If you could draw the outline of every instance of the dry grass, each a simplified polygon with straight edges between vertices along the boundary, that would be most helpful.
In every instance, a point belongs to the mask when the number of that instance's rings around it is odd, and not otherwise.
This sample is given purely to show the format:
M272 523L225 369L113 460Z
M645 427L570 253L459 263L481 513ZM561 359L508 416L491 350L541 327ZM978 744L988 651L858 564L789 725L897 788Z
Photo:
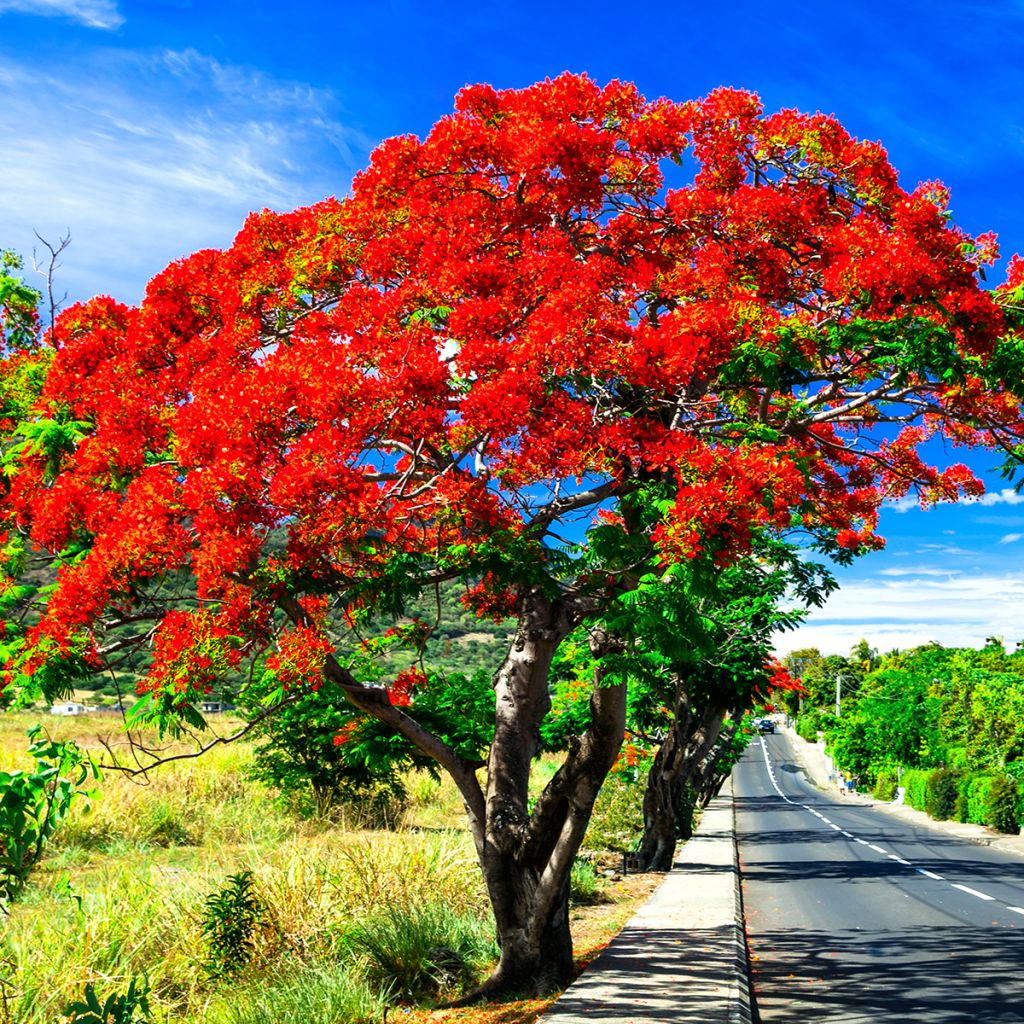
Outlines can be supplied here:
M80 805L58 835L22 901L14 907L0 937L0 975L13 990L11 1023L52 1024L89 981L102 993L124 990L133 976L149 975L155 1024L237 1024L315 1014L323 1024L378 1020L384 1004L348 969L346 938L356 923L385 908L414 909L438 903L471 920L487 920L487 903L457 791L420 773L408 779L409 802L395 831L358 829L358 813L325 822L298 818L262 785L246 778L252 747L243 741L211 751L198 760L173 762L139 780L108 771L91 806ZM201 920L205 896L223 886L227 875L251 870L266 914L253 967L227 989L205 971ZM610 939L654 884L636 875L608 887L612 902L573 909L575 943L585 958ZM102 752L96 729L122 741L114 717L43 718L51 735ZM533 1002L429 1016L429 1020L502 1024L534 1019L546 1003ZM0 714L0 768L24 765L25 729L40 716ZM402 1017L411 1023L428 1018L413 1010ZM74 899L56 885L67 878ZM232 724L220 718L219 731Z

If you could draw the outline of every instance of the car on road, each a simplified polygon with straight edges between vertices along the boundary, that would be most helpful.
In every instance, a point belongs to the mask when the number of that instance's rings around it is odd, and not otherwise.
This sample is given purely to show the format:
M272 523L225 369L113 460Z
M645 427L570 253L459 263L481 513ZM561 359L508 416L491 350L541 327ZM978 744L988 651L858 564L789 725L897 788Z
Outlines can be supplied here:
M776 730L774 722L771 719L763 718L756 721L755 725L759 733L764 734L774 734Z

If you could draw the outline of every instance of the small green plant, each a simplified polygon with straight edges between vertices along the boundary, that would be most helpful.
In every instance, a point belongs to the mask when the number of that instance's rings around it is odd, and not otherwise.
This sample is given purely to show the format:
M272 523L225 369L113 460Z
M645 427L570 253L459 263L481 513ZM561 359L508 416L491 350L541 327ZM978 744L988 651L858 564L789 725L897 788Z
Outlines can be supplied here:
M69 1024L150 1024L149 1020L150 1010L148 1002L149 984L144 977L141 982L133 978L127 991L123 994L111 993L102 1004L92 984L86 984L82 1001L69 1004L64 1011Z
M84 788L91 775L95 781L100 777L97 767L72 741L56 742L45 736L40 725L28 729L29 752L35 761L34 769L0 772L0 908L5 908L23 889L33 868L41 857L46 843L80 797L91 795L92 790Z
M577 904L592 904L600 901L602 893L601 880L593 864L589 859L577 857L572 866L570 874L570 900Z
M255 891L252 871L247 870L229 877L224 888L207 896L201 925L209 950L209 958L205 966L208 973L216 978L239 974L251 961L255 952L255 938L260 927L265 924L266 907Z
M356 927L347 937L349 950L360 961L367 982L383 995L393 993L400 996L417 998L452 989L470 979L475 971L496 957L498 951L493 936L493 927L478 917L459 913L441 902L412 907L388 906Z

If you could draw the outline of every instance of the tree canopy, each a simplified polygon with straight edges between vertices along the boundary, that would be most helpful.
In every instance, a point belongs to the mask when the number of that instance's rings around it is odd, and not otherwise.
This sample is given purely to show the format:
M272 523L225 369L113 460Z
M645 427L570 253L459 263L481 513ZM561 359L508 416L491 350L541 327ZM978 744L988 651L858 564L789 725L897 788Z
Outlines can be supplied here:
M329 679L356 705L395 729L452 774L464 797L498 921L504 986L567 973L564 882L596 792L623 736L623 654L636 639L614 629L623 597L697 559L723 567L747 552L757 531L805 531L839 558L875 547L879 504L915 489L927 503L982 489L965 465L937 469L921 453L930 437L1017 450L1022 353L1007 307L979 286L978 271L996 255L992 236L970 237L951 222L941 185L902 189L881 145L852 138L831 116L764 112L754 94L724 88L694 102L646 101L631 84L567 75L518 91L469 86L423 141L408 135L382 143L347 195L292 212L253 214L228 250L196 252L153 277L138 308L102 296L62 311L45 345L52 358L40 396L5 432L3 519L9 597L28 555L56 561L56 582L6 639L6 686L54 692L132 643L151 651L142 689L160 720L186 713L219 675L253 659L282 689ZM346 652L359 647L368 617L400 611L408 599L446 579L463 580L465 602L482 616L512 616L517 630L495 679L496 710L487 776L416 717L413 679L371 679ZM549 703L548 670L560 642L586 621L595 658L590 727L534 806L525 782ZM1013 262L1005 296L1024 287L1024 264Z

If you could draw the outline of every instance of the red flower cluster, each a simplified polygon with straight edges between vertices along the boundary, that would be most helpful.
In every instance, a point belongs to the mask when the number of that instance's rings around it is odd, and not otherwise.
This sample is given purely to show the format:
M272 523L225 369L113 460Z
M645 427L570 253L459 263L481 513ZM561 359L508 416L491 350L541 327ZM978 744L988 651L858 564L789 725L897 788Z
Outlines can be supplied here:
M59 577L39 638L90 631L106 606L137 601L154 577L187 572L200 601L222 605L244 590L250 628L269 622L283 597L326 592L387 593L395 578L430 565L478 582L464 600L482 616L514 614L514 584L540 576L569 523L619 516L627 499L655 480L670 494L650 534L666 562L706 554L723 565L747 550L755 531L803 528L847 549L870 549L881 501L916 491L926 502L977 493L980 485L962 465L939 471L922 454L930 437L1014 445L1024 436L1016 393L1022 368L993 348L1015 321L1002 303L1024 286L1024 264L1015 259L1003 290L980 289L976 271L997 252L991 235L973 239L950 223L941 186L902 190L881 146L853 138L830 116L766 112L753 94L724 88L693 102L647 101L629 84L565 75L520 91L471 86L423 141L407 136L382 143L348 196L285 214L253 214L228 250L196 252L156 275L138 309L101 297L64 311L36 420L77 423L74 443L20 449L0 517L51 552L73 542L88 553ZM201 687L230 654L216 614L201 610L181 618L168 616L157 636L148 686ZM284 633L271 667L289 683L315 678L330 647L318 626ZM690 182L666 189L663 165L670 160L695 168ZM306 610L322 624L321 603Z

